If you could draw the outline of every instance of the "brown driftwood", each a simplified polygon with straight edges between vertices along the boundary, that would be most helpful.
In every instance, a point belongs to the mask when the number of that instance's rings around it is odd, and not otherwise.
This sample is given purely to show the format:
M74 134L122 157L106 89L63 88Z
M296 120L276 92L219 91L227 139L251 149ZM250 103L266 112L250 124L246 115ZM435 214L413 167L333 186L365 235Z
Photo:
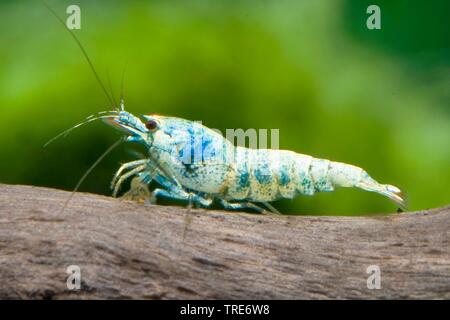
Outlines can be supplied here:
M217 299L265 299L382 298L450 298L450 207L426 211L385 216L351 217L274 216L194 209L185 240L182 235L184 231L186 208L146 205L91 194L77 193L63 213L59 211L70 193L52 189L24 186L0 185L0 298L72 298ZM68 265L78 265L81 270L81 290L68 290L66 283ZM381 289L368 289L366 268L371 265L378 265L381 271Z

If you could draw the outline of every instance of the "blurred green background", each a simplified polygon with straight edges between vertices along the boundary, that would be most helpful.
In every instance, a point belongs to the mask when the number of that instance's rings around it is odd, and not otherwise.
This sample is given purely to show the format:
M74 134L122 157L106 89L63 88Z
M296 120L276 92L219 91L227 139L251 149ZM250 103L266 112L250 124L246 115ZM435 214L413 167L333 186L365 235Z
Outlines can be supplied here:
M203 121L205 125L225 131L225 128L280 128L280 147L323 158L350 163L363 167L379 182L396 184L406 192L412 210L441 206L450 203L450 88L449 1L359 1L355 0L251 1L47 1L65 19L67 5L78 4L81 8L81 30L76 31L105 83L109 73L115 93L119 95L122 69L126 66L125 91L127 109L135 114L156 113ZM90 114L109 108L107 101L76 44L40 1L4 1L0 2L0 131L1 153L0 181L4 183L25 184L72 189L85 171L120 134L100 122L89 124L43 149L46 141ZM302 214L352 215L396 211L396 206L382 196L354 189L340 189L335 192L274 203L281 211ZM144 152L140 146L130 144L119 147L98 166L81 186L80 191L109 194L109 181L120 163L134 159L133 150ZM370 3L381 7L382 30L368 30L366 9Z

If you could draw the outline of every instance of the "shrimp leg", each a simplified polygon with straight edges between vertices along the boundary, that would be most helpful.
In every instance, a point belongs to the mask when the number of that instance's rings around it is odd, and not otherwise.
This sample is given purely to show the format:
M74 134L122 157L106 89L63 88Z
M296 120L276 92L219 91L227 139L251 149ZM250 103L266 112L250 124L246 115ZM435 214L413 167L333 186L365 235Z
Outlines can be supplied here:
M173 189L169 191L164 189L156 188L158 189L153 190L152 194L157 198L160 197L164 197L173 200L177 200L190 201L190 200L195 203L199 204L204 207L208 207L211 205L212 201L211 199L207 199L200 196L194 193L188 193L182 190L178 189Z
M113 195L113 197L116 197L120 187L125 180L134 175L140 172L146 168L146 163L135 168L120 176L120 177L117 181L114 186Z
M155 199L159 197L164 197L170 199L176 200L191 201L204 207L208 207L212 204L212 199L208 199L201 196L197 194L192 192L188 192L178 187L175 183L161 175L156 175L155 180L164 187L168 189L168 190L158 188L153 190L152 194Z
M231 203L223 199L221 199L220 202L225 209L235 210L250 209L251 209L259 213L263 213L265 210L262 208L258 206L253 203L249 202L243 202Z
M143 160L138 160L129 162L122 164L118 170L116 172L111 182L111 189L114 189L114 187L116 184L116 182L119 178L124 170L126 170L131 169L144 164L148 163L148 159L141 159Z

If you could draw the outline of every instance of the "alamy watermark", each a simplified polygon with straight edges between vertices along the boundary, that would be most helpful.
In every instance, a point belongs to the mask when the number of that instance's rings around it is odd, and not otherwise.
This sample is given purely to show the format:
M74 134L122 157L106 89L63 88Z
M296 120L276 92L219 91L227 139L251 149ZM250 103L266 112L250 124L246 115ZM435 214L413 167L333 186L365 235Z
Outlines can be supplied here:
M70 16L68 16L66 21L66 25L69 30L77 29L81 29L81 10L79 6L77 5L69 5L66 9L66 13Z
M70 290L80 290L81 288L81 270L79 266L77 265L71 265L67 267L66 271L69 275L66 281L67 288Z
M184 144L178 155L180 157L183 164L188 164L197 163L214 159L215 163L222 161L229 164L236 160L234 157L236 156L235 149L230 146L241 147L245 147L251 149L270 149L275 150L279 149L279 129L258 129L250 128L246 130L240 128L234 129L225 129L225 137L220 129L211 128L217 135L211 134L206 127L203 126L201 121L194 121L192 125L189 129L190 135L190 141Z
M367 278L367 288L371 290L376 289L381 289L381 271L379 266L377 265L371 265L367 267L366 272L366 273L371 275Z
M379 6L377 5L369 5L367 8L366 13L371 15L367 18L366 25L369 30L380 30L381 28L381 10Z

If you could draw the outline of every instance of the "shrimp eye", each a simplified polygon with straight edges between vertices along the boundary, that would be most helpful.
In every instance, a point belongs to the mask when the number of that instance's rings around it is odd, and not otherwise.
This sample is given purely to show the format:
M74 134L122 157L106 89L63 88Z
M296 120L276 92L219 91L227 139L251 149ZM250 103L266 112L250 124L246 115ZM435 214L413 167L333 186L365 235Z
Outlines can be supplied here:
M158 125L156 121L152 120L150 120L145 123L146 128L152 131L156 129Z

